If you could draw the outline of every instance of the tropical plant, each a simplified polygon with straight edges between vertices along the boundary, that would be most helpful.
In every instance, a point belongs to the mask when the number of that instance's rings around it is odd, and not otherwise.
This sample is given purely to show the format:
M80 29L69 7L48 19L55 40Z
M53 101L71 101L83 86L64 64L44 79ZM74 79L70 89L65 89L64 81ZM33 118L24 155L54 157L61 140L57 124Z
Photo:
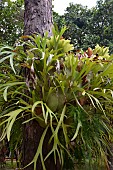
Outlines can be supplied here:
M92 164L94 162L99 166L104 163L108 167L107 154L107 149L110 153L109 142L112 141L112 136L113 132L110 122L112 119L112 109L113 87L113 74L112 70L113 66L113 57L108 54L109 48L100 47L98 44L93 51L90 47L86 52L82 51L74 53L72 51L74 46L69 42L71 41L61 38L66 28L62 28L59 33L53 28L53 36L49 38L47 32L43 38L39 34L31 36L22 36L17 46L13 48L6 46L1 48L0 53L3 57L0 61L1 64L5 60L10 59L10 64L14 74L8 72L0 74L4 77L0 86L0 94L2 99L0 120L3 127L3 132L1 138L2 141L6 136L9 141L15 136L13 132L16 123L20 121L21 128L25 124L35 119L44 129L44 131L41 138L35 155L33 159L26 167L34 163L34 170L36 170L37 159L40 159L44 170L46 169L45 162L52 153L56 164L58 156L61 166L64 164L64 158L67 154L72 159L74 158L73 162L75 163L87 162L89 169L93 169ZM46 156L43 155L43 144L48 130L51 130L51 136L48 142L52 144L52 147Z

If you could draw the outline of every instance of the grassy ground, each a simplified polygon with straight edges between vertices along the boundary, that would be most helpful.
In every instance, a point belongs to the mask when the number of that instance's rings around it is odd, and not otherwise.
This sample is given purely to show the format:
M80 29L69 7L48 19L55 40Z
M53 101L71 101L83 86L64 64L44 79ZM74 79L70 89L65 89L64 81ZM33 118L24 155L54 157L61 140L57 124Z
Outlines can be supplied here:
M11 160L9 159L6 160L6 165L5 166L1 168L1 164L0 166L0 170L15 170L16 168L16 163L15 159L13 163L13 167L12 169ZM94 164L94 168L90 169L87 167L82 166L78 168L79 167L75 165L75 166L74 170L105 170L107 169L103 166L104 167L96 167ZM67 169L69 170L73 169L71 168Z
M7 158L6 163L3 168L2 166L1 168L1 164L0 166L0 170L15 170L16 166L16 162L15 159L13 163L13 167L12 169L11 160L8 160Z

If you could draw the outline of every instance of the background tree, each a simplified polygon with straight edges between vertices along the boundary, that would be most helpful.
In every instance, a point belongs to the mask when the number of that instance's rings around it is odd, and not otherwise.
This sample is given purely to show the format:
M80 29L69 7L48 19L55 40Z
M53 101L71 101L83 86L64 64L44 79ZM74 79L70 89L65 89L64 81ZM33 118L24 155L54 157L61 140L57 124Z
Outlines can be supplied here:
M91 11L86 7L84 7L80 4L70 4L69 8L68 6L64 15L65 21L65 23L68 29L67 30L64 35L66 38L71 39L72 42L76 48L77 48L81 47L80 48L85 45L84 42L85 37L88 33L89 32L88 27L88 25L90 21L91 15Z
M60 26L61 24L63 25L60 18L63 18L64 21L62 22L67 26L67 30L64 35L65 38L71 39L76 49L77 48L87 49L88 46L94 48L96 44L98 44L111 47L110 48L110 52L112 52L112 48L113 44L112 37L113 23L112 25L113 15L112 7L113 5L113 1L111 0L112 1L104 0L106 1L100 0L102 1L97 1L97 4L94 8L90 9L86 8L88 7L83 6L80 4L70 4L69 7L67 7L65 12L63 16L57 16L57 14L54 18L56 23L58 23Z
M53 11L53 23L57 26L60 31L62 27L66 25L64 15L60 15L56 12Z
M108 46L110 47L110 51L112 52L113 42L112 38L113 34L112 29L113 31L113 10L112 12L113 6L113 1L111 0L112 1L104 0L106 1L100 0L102 1L97 1L97 5L96 6L93 10L93 14L92 21L90 27L91 34L96 35L94 36L98 36L99 39L98 40L99 44L103 46L104 44L104 46Z
M24 16L23 5L23 0L18 0L14 2L13 2L9 0L2 0L0 4L0 44L3 43L13 45L19 36L21 36L23 32L23 20L24 22L23 18Z

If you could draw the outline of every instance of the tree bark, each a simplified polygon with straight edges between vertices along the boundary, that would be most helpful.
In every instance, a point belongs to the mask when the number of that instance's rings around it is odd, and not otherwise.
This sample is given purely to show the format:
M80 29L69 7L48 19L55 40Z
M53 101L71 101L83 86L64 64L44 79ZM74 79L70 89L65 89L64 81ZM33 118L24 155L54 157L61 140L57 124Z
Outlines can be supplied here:
M46 31L48 31L50 37L52 34L52 0L24 0L25 4L24 23L24 35L30 35L34 33L38 33L42 35L43 36ZM22 166L24 167L32 161L37 150L40 140L41 137L44 131L44 128L40 126L36 120L34 120L24 125L23 134L23 146L22 150L23 154L22 159ZM61 170L59 162L58 160L55 166L54 160L54 156L52 155L45 161L46 169L49 170ZM52 147L52 144L49 145L48 142L51 136L51 131L52 130L48 129L47 134L44 141L43 148L43 156L45 157ZM41 163L40 158L37 161L37 165L36 170L43 170ZM33 164L25 168L25 170L32 170L34 169Z
M40 126L36 120L31 121L30 123L26 124L24 129L23 146L24 147L23 150L23 167L24 167L32 161L36 153L40 139L43 133L44 129L44 128ZM52 147L52 144L49 144L49 140L51 136L51 131L52 130L48 129L43 145L43 158L45 158L49 152ZM49 170L58 170L62 169L60 167L59 161L57 161L56 165L54 162L54 157L52 154L45 162L46 169ZM36 170L43 170L40 158L37 161L37 165ZM25 170L32 170L34 169L34 165L33 164L25 168Z
M25 1L25 5L24 22L24 34L27 35L35 33L38 33L42 35L43 36L46 30L47 31L49 32L49 36L53 35L52 34L52 28L51 30L52 26L52 0L25 0L24 3Z

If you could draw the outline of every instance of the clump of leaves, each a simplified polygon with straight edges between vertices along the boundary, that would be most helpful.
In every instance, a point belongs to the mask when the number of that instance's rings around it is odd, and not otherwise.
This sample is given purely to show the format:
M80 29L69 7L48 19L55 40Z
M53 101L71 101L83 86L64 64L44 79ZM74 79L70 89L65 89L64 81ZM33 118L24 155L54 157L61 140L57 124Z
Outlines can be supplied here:
M41 159L43 169L46 169L44 162L53 152L55 163L57 155L62 166L64 161L64 152L70 156L74 154L74 162L85 162L89 161L88 165L91 169L91 161L95 162L99 165L104 162L108 166L107 159L106 150L109 150L109 143L112 138L113 131L109 121L112 119L112 108L113 86L112 82L113 76L112 67L113 69L113 56L109 56L108 49L105 49L98 46L92 52L89 57L89 53L81 51L73 53L73 45L69 44L69 41L61 38L66 28L62 28L61 32L59 33L53 29L53 37L49 38L47 32L44 37L39 36L41 35L26 36L21 37L19 45L14 48L6 47L2 47L0 53L4 58L0 60L0 63L9 58L10 60L11 67L14 72L12 81L8 80L0 85L0 95L3 96L6 105L11 102L9 106L3 109L0 119L1 121L1 126L5 126L1 139L2 140L6 135L9 141L10 141L15 122L21 119L22 123L27 123L35 118L39 124L45 128L35 155L33 160L27 166L34 164L34 170L36 169L37 159ZM43 142L49 127L52 133L49 143L53 141L51 151L44 158L42 152ZM24 81L18 81L21 79L18 73L25 76ZM23 119L26 115L30 115L30 119L25 120ZM99 57L101 50L104 52L99 59ZM27 38L29 41L23 41L23 38ZM21 68L22 72L19 72L19 68ZM97 49L97 48L99 48L99 54ZM23 92L27 91L27 93Z

